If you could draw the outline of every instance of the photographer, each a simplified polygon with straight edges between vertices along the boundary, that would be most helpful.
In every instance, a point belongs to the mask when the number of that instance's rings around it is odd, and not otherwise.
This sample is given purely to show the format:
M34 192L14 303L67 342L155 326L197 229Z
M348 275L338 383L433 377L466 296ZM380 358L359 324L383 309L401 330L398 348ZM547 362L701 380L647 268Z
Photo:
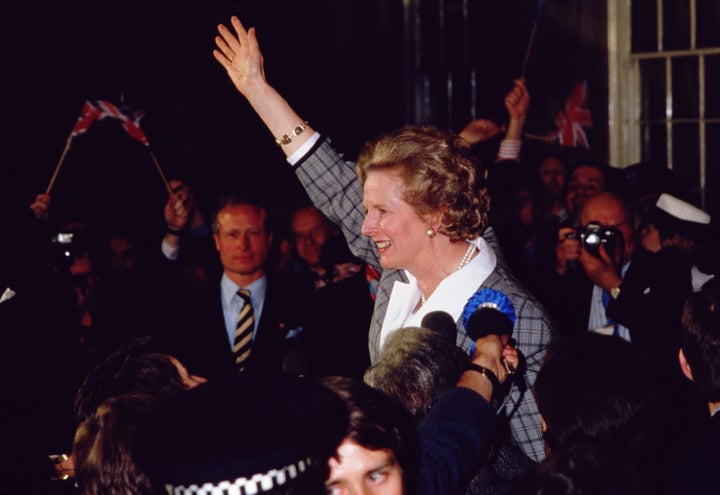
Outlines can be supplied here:
M587 201L579 213L579 226L559 228L556 249L556 261L553 276L547 277L557 285L547 296L547 303L554 312L562 336L567 337L577 332L590 330L622 337L632 341L627 324L609 319L606 310L610 302L618 298L622 291L623 279L628 270L635 246L634 218L631 210L622 198L610 193L602 193Z
M636 240L636 218L633 210L622 197L611 193L603 193L588 200L580 211L578 227L559 229L556 250L557 262L554 270L545 277L543 296L556 321L562 338L567 339L588 331L617 336L631 342L648 365L664 401L662 415L668 420L667 431L674 430L695 412L683 395L683 384L677 362L677 350L681 341L680 317L684 301L692 292L689 267L682 259L669 254L648 256Z
M548 280L556 284L548 297L548 304L554 311L564 337L586 330L619 336L647 350L668 344L679 335L680 312L684 301L690 291L689 271L675 260L645 256L636 240L636 219L634 211L622 197L611 193L603 193L588 200L579 213L579 226L559 229L554 273Z

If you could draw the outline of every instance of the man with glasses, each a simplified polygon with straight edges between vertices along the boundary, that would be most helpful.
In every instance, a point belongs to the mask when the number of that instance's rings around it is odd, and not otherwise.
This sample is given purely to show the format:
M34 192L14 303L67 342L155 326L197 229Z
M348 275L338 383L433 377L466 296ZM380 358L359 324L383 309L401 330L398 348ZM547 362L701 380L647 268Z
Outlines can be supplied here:
M327 275L325 270L320 261L320 255L323 247L329 238L338 234L338 230L322 212L313 206L303 206L292 215L290 226L298 258L305 264L296 276L303 289L311 290L323 286Z
M635 344L650 358L674 365L680 333L680 315L684 301L691 291L690 278L687 268L669 260L646 256L636 243L635 212L623 197L607 192L590 198L580 211L579 226L559 229L554 273L547 278L549 293L547 302L558 321L558 326L564 337L587 330L621 337Z

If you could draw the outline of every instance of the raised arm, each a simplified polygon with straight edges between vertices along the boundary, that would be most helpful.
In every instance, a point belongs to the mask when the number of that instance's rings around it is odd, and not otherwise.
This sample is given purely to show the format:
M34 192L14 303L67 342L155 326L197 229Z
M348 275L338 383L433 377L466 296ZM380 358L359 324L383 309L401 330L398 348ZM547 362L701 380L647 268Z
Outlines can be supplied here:
M500 393L495 388L509 377L508 370L502 363L503 359L512 365L515 370L519 363L517 351L511 346L503 343L503 338L506 342L508 338L495 335L488 335L477 340L471 362L474 366L465 371L458 381L457 386L468 388L476 392L490 403L494 393Z
M476 349L472 359L472 367L463 374L455 387L440 394L429 412L421 421L418 428L421 449L420 466L420 479L417 489L417 495L429 495L443 493L460 493L463 482L467 480L476 472L492 442L497 421L495 412L490 404L497 381L502 384L509 376L501 361L502 357L517 367L517 353L509 346L503 344L500 336L490 335L476 341Z
M280 146L287 156L296 151L315 131L297 114L283 97L268 83L264 71L263 59L254 28L246 29L237 17L233 16L230 21L235 33L221 23L218 27L219 35L214 39L217 47L213 52L214 57L226 70L231 80L240 93L244 96L276 139L284 143Z
M254 28L246 29L237 17L231 17L231 23L235 33L222 24L218 26L219 35L215 39L217 48L213 52L216 59L226 70L231 80L240 93L245 97L276 139L281 142L282 151L289 157L311 138L316 132L292 108L288 103L268 82L264 73L263 61ZM361 227L364 217L362 206L362 191L352 163L346 162L338 152L332 148L328 139L322 141L295 164L295 172L311 200L332 222L341 227L351 250L355 255L374 266L379 266L376 249L371 240L361 234Z
M519 160L522 144L523 129L525 124L530 99L529 94L522 79L515 80L513 89L506 96L504 101L509 117L505 137L501 143L496 160Z
M173 260L177 259L180 249L181 237L186 231L194 229L201 229L204 225L204 219L196 206L194 196L191 189L179 180L171 180L170 185L171 191L163 211L166 225L166 230L161 245L161 249L166 258Z
M509 121L506 134L506 139L522 139L523 128L525 124L530 101L530 97L523 79L516 79L512 90L506 96L504 102L509 115Z

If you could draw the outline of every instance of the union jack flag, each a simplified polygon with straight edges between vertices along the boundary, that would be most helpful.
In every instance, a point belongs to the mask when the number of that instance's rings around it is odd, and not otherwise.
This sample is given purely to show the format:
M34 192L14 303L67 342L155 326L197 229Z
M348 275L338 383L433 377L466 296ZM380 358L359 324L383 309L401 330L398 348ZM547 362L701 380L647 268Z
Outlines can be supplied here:
M79 117L71 133L71 138L86 132L94 121L104 118L103 112L89 100L84 103Z
M592 119L590 110L583 108L588 94L587 87L587 81L581 81L574 87L569 96L563 111L559 111L556 117L555 122L557 126L557 131L551 133L548 137L549 141L557 140L563 146L583 147L589 149L590 147L589 142L584 127L592 128Z
M144 110L133 110L128 107L121 108L111 102L98 99L96 103L102 114L101 119L107 117L120 120L123 128L129 135L143 144L149 147L149 141L146 135L140 126L140 121L144 114Z

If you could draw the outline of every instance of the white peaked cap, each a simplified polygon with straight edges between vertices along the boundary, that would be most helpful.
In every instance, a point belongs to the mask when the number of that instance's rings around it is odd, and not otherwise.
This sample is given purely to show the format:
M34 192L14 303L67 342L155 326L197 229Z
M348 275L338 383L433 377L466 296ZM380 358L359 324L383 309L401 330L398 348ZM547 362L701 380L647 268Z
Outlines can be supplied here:
M704 211L667 193L663 193L659 197L656 203L656 207L673 217L682 221L706 225L710 224L711 220L711 216Z

